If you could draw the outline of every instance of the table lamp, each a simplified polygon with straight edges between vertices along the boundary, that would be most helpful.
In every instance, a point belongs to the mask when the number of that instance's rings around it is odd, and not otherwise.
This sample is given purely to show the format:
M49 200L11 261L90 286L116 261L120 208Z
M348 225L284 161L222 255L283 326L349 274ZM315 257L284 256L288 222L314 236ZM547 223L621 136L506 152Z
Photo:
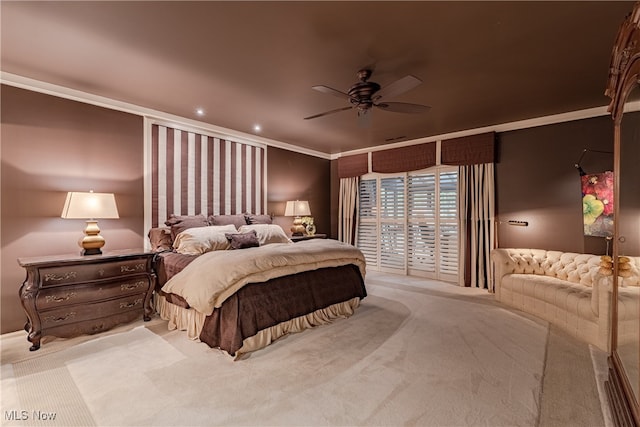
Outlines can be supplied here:
M287 201L285 209L285 216L295 216L291 230L293 236L301 236L305 232L305 228L302 222L301 216L310 216L311 214L309 205L308 201Z
M119 217L114 195L113 193L97 193L91 192L68 192L64 207L62 212L61 217L67 219L86 219L86 227L84 231L85 236L79 239L78 244L83 248L82 255L95 255L102 254L101 248L105 245L105 239L99 234L100 232L96 219L113 219Z

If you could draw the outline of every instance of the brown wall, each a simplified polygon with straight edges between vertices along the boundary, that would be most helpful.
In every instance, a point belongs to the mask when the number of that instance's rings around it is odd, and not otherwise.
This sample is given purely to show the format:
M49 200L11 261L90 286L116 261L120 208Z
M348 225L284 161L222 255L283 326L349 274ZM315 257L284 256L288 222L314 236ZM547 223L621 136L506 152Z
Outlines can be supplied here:
M580 175L574 165L579 159L584 149L608 151L612 154L588 152L580 163L587 174L613 169L613 122L609 116L589 119L500 133L498 139L496 173L496 210L498 223L498 243L500 247L537 248L583 253L605 254L607 244L604 238L583 236L583 230ZM337 231L338 192L337 161L333 161L331 174L332 197L331 201L332 231ZM529 223L526 227L507 225L508 220L525 221Z
M1 164L0 283L1 312L0 325L2 333L22 329L24 318L18 297L18 290L24 278L24 273L15 260L20 257L79 252L77 240L82 234L83 220L61 220L60 214L67 191L115 192L121 219L100 221L101 234L108 240L104 250L141 247L146 233L143 228L143 121L141 117L3 85L1 89ZM499 226L499 243L501 247L533 247L578 252L604 253L604 239L583 237L579 177L574 165L584 148L612 151L613 124L609 116L498 134L499 161L496 166L497 212L502 222L510 219L529 221L529 227ZM337 232L338 183L335 162L276 148L269 147L267 152L268 168L268 210L287 231L293 219L283 216L286 200L308 200L319 232L335 237ZM612 167L611 156L589 152L581 163L587 172L598 172ZM638 181L638 168L634 168L634 182Z
M274 222L282 226L289 235L293 218L284 216L286 201L295 200L308 200L312 216L318 233L330 234L331 222L330 204L331 200L330 177L330 161L273 147L268 147L267 154L268 167L267 172L267 183L268 187L267 198L267 212L274 216Z
M143 247L143 145L143 121L141 117L3 85L1 91L1 226L0 230L1 264L0 287L1 309L1 332L7 332L23 328L25 319L18 299L18 290L25 277L24 271L17 263L17 257L23 257L80 252L76 241L83 235L84 220L61 220L60 215L68 191L114 192L121 219L98 221L106 242L104 250Z
M25 277L24 271L17 263L17 257L25 257L80 252L77 242L84 228L84 220L62 220L60 216L67 191L114 192L121 219L98 221L106 241L105 250L142 247L146 236L143 221L143 121L142 117L30 91L1 85L1 144L0 299L0 333L22 329L25 319L18 297L18 290ZM329 161L270 147L267 153L268 211L277 216L276 221L288 232L293 218L282 217L286 200L308 199L319 233L328 232L331 222L330 217Z
M583 231L580 177L574 165L579 159L584 149L613 152L613 122L609 116L594 118L502 133L498 135L498 162L496 166L496 209L501 223L498 227L498 242L500 247L535 248L573 252L602 254L606 249L605 238L584 236ZM595 173L613 169L613 154L586 152L581 164L586 173ZM503 223L509 220L521 220L530 223L526 228Z

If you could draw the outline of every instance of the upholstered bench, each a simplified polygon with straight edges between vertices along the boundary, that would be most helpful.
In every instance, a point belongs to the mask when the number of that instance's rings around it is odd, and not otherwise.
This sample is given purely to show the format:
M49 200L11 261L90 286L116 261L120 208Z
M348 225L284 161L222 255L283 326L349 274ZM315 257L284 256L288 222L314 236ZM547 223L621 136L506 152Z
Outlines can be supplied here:
M611 276L604 276L599 273L600 256L533 249L508 249L501 248L493 250L491 255L495 270L495 295L498 300L508 305L546 320L574 336L608 352L609 346L609 332L611 324ZM628 286L620 291L621 298L626 301L619 314L622 320L637 318L639 285L637 272L640 268L640 258L634 257L632 261L634 276L624 281Z

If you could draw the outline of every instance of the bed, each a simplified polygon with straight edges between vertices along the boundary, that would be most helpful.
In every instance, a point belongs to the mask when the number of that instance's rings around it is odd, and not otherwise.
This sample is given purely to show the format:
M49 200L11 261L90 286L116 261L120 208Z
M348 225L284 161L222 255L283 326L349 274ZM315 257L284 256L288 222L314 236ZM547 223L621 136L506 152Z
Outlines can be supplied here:
M366 296L364 256L356 247L330 239L313 239L293 243L278 225L272 224L269 217L245 214L220 216L170 216L166 227L150 229L149 235L153 249L156 253L154 264L157 280L155 305L161 318L168 321L169 329L185 330L189 338L199 340L236 358L265 347L282 336L351 316Z

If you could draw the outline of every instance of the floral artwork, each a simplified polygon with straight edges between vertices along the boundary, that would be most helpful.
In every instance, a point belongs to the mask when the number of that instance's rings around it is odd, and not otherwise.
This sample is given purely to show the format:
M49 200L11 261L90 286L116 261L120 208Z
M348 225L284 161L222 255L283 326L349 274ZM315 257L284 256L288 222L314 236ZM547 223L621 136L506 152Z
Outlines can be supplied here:
M584 235L589 236L609 237L613 235L613 209L614 205L613 190L613 172L608 171L602 173L585 175L581 176L584 232Z

